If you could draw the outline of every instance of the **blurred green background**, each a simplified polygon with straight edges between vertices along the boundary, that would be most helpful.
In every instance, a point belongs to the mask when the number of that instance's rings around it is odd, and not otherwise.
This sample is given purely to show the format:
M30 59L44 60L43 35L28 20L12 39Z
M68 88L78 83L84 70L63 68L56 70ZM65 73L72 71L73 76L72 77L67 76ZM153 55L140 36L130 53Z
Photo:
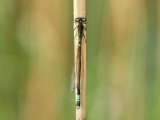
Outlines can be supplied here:
M160 120L160 21L160 0L123 0L119 1L115 0L86 0L87 18L87 107L87 120ZM70 93L70 82L73 64L73 1L57 0L0 0L0 120L75 120L75 112L74 93Z

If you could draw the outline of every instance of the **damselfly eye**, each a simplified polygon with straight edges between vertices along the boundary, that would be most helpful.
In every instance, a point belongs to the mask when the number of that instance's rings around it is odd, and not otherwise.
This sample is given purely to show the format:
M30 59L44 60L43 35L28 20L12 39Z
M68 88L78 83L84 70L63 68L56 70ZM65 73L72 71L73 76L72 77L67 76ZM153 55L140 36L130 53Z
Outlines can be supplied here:
M84 19L83 17L83 21L86 21L85 17Z
M76 22L78 22L80 20L76 18L75 21Z

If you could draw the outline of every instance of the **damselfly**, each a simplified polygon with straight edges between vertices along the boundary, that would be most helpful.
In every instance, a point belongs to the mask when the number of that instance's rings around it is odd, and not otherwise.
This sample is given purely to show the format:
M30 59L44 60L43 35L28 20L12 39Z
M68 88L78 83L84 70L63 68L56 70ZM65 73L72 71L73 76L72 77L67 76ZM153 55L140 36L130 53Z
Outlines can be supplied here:
M76 25L74 29L75 30L76 30L75 38L78 37L77 39L78 41L78 46L76 51L77 51L76 55L76 59L75 64L76 62L75 69L75 74L76 78L75 78L77 81L76 87L77 91L76 100L76 108L79 109L80 107L80 90L81 92L80 88L81 72L82 69L80 68L82 67L81 64L81 58L82 54L81 56L82 48L82 42L83 38L82 40L83 36L85 40L85 37L84 30L86 30L85 23L86 25L86 18L80 17L76 18L75 18L74 22Z

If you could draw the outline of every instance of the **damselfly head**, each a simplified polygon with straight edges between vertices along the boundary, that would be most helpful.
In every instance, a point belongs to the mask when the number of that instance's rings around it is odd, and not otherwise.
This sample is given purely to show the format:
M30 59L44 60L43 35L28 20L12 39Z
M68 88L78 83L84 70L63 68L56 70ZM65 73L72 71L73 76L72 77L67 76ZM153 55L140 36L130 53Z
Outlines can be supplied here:
M75 22L78 23L82 23L86 24L86 18L78 17L80 18L75 18Z

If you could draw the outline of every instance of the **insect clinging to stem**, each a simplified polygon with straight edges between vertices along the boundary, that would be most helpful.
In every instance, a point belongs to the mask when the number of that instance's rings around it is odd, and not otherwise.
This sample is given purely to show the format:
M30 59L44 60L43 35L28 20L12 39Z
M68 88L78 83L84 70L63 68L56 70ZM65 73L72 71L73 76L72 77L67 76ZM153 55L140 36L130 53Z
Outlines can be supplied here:
M75 63L78 63L76 64L75 65L75 74L76 78L75 79L77 80L77 84L75 85L77 89L77 93L75 94L77 94L76 99L76 108L79 109L80 107L80 90L81 92L80 88L81 72L82 69L80 68L82 67L81 64L81 58L82 46L82 42L83 38L82 40L83 36L85 40L85 37L84 30L86 30L86 26L85 28L86 22L86 18L80 17L77 18L75 18L74 22L76 25L74 29L75 31L76 29L76 33L75 38L78 37L78 45L77 50L76 59Z

